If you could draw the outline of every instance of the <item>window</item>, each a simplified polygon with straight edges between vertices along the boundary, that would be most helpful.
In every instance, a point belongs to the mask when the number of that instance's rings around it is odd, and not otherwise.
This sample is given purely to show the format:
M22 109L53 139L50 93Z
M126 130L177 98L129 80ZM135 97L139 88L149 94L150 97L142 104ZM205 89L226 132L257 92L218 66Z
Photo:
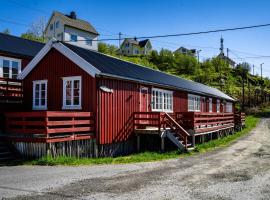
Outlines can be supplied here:
M159 111L172 112L173 110L173 93L174 92L165 90L157 89L152 89L152 111Z
M231 113L232 113L232 103L230 102L226 102L226 112Z
M92 39L90 38L85 38L86 40L86 45L91 46L92 46Z
M126 42L125 47L129 47L129 43L127 43Z
M57 21L55 25L56 30L58 27L59 29L59 21Z
M137 49L135 49L135 54L139 54L139 50Z
M212 112L212 98L209 98L209 112Z
M81 109L81 77L64 77L63 80L63 109Z
M200 96L189 94L188 95L188 111L197 111L197 112L201 110L201 103Z
M40 80L38 81L33 81L33 109L36 110L46 110L47 108L47 80Z
M60 34L57 34L57 38L60 40L62 40L62 33L58 33Z
M53 28L53 24L50 24L50 29L52 32Z
M219 114L220 110L220 101L221 100L217 99L216 108L216 110Z
M15 79L16 79L21 70L21 60L17 59L10 58L6 57L0 57L0 77Z
M75 42L77 42L77 35L71 34L70 39L70 41Z

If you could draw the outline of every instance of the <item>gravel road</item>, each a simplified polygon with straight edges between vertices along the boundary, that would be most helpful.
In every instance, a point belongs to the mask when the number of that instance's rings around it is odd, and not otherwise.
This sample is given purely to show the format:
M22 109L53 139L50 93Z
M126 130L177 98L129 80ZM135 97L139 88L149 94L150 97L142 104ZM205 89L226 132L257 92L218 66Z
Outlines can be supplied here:
M17 199L88 199L92 200L97 199L134 199L132 200L141 199L153 200L162 199L205 199L209 200L214 199L241 199L245 200L252 199L270 199L270 119L264 118L259 124L251 133L233 144L229 147L210 152L200 155L179 159L170 160L158 162L121 165L109 165L85 167L44 167L30 166L0 167L0 198Z

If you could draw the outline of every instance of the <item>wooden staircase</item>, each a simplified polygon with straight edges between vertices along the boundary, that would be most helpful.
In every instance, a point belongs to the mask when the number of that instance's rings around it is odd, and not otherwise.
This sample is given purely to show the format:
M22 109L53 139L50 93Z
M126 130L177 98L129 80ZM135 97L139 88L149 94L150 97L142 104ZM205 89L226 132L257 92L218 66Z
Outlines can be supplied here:
M162 120L163 128L164 132L162 133L161 137L166 137L172 141L180 150L183 150L188 151L193 149L193 145L192 144L188 139L190 136L190 134L180 125L167 113L165 113Z

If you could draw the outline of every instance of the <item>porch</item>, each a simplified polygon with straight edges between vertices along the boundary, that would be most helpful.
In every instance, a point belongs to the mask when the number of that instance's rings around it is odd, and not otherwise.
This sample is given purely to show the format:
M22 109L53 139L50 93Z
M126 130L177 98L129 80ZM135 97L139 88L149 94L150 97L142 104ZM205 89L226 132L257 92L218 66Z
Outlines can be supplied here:
M20 103L22 102L23 92L22 81L16 79L2 78L0 76L0 102L3 103Z
M6 140L14 142L48 143L61 142L76 140L83 140L95 138L95 120L93 112L79 112L57 111L34 111L30 112L13 112L5 113L6 123L5 134L2 134L1 137Z
M221 137L224 135L230 134L234 132L235 125L239 123L239 127L244 127L245 115L244 113L214 113L180 112L174 113L152 112L136 112L133 117L134 123L134 131L138 138L143 134L149 134L160 135L161 138L168 137L173 143L179 147L187 150L192 147L195 147L195 143L199 138L199 142L204 142L206 138L212 139ZM164 149L164 145L162 140L161 145L161 149ZM137 142L139 144L139 138Z

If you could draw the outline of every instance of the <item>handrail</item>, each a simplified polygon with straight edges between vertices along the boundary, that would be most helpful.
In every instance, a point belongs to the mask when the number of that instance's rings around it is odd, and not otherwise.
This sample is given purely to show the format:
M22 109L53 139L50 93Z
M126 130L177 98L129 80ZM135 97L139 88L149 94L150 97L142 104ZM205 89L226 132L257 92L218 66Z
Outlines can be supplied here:
M190 136L190 134L181 126L167 113L165 113L165 115L163 116L165 116L171 120L174 124L176 127L177 125L177 128L184 132L186 136Z

